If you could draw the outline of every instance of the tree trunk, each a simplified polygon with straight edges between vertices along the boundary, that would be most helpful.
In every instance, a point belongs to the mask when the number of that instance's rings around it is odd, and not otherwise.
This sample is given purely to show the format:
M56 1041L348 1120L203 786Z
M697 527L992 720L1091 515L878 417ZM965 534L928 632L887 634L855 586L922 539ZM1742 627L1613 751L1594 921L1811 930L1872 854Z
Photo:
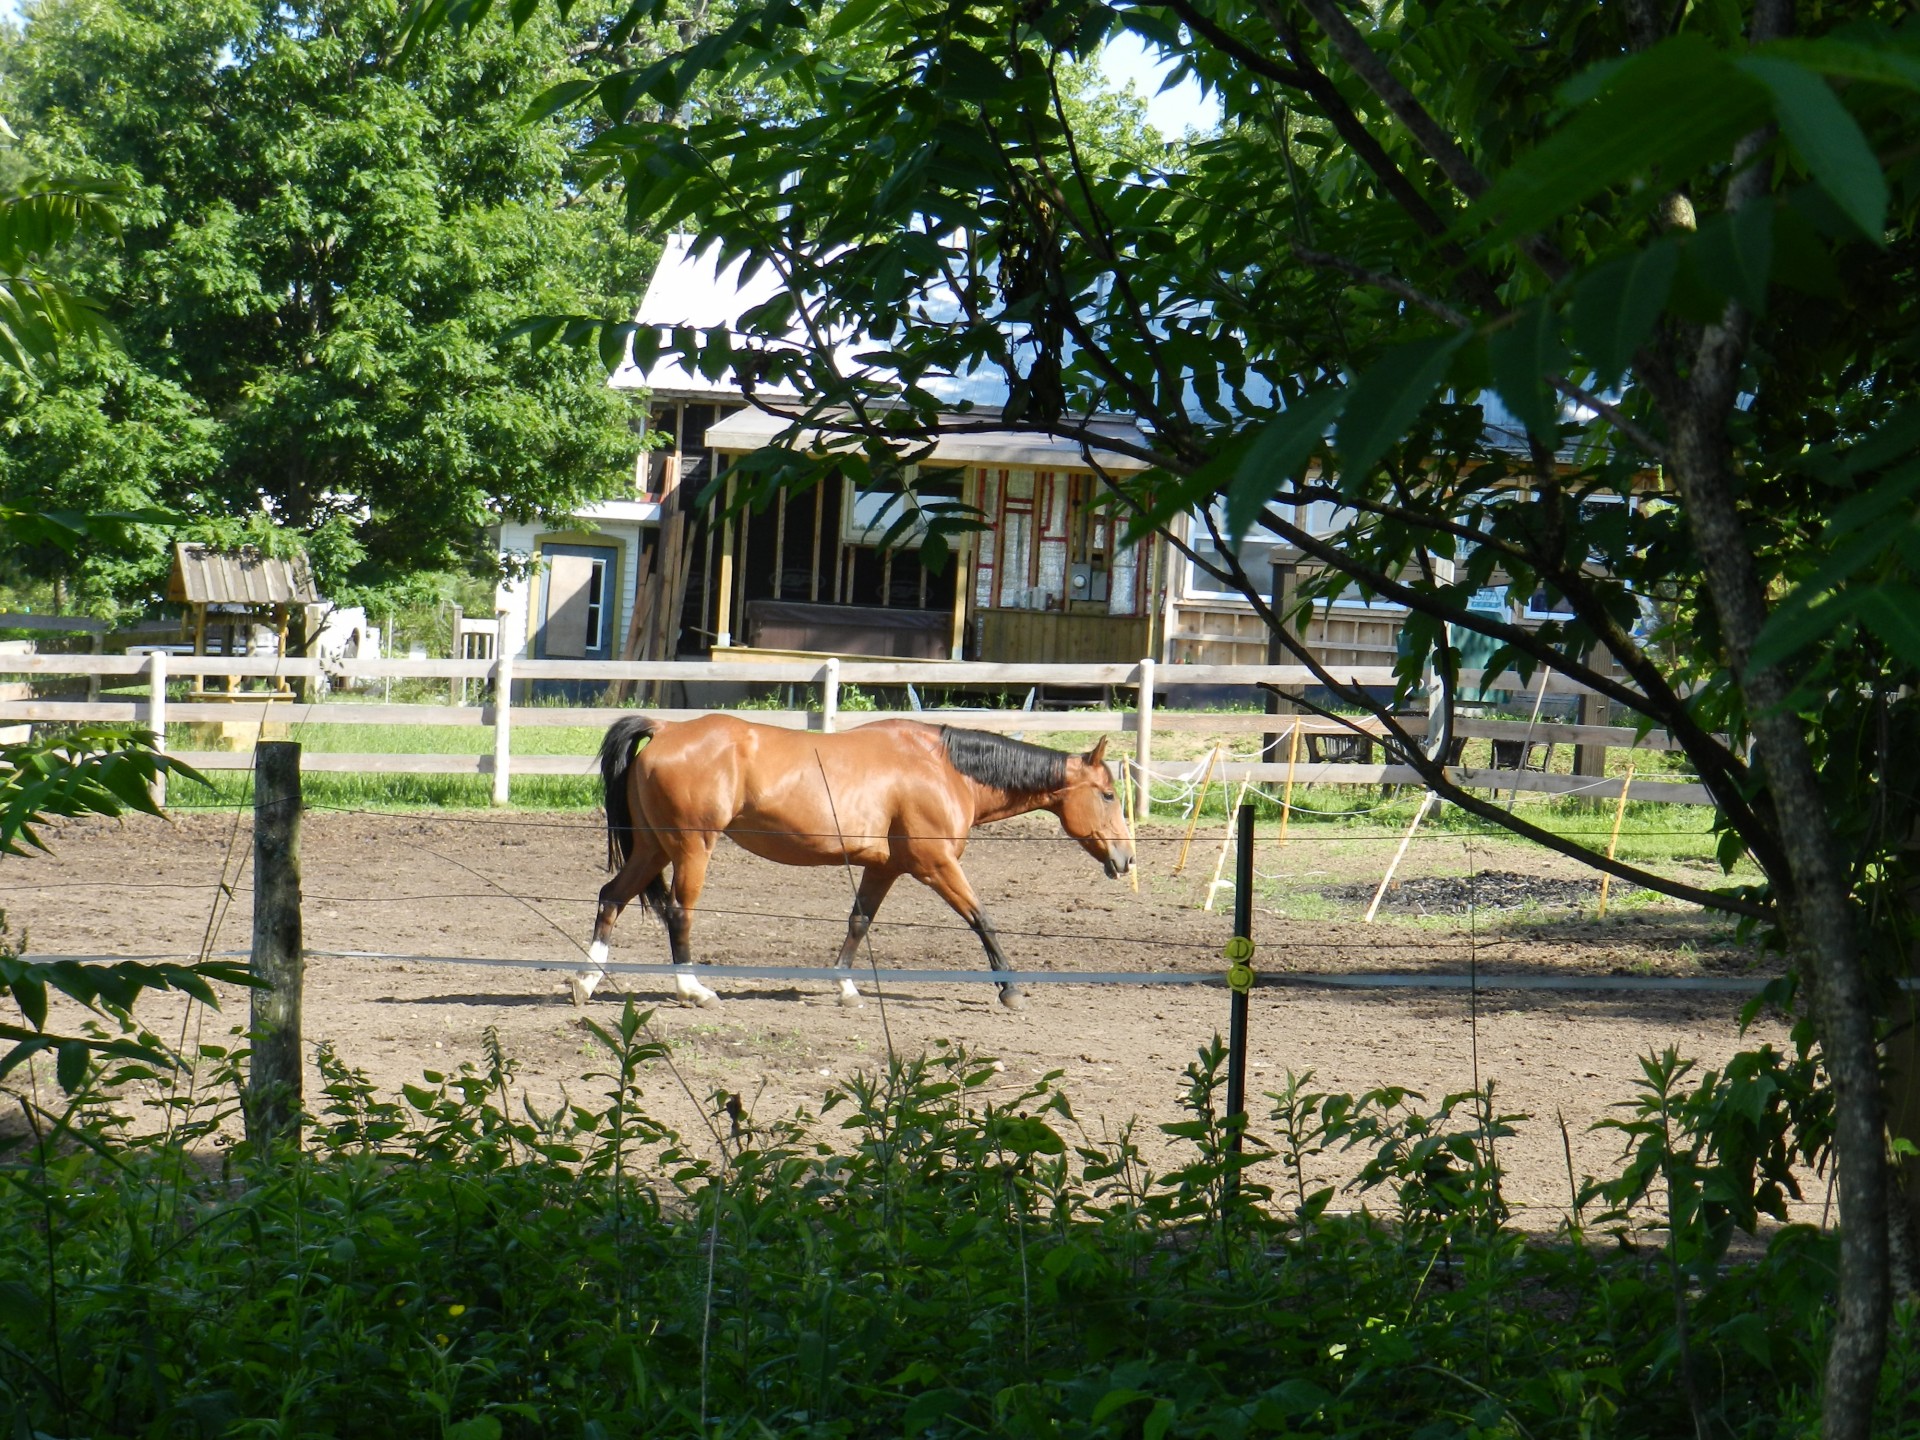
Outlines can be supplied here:
M1826 1373L1822 1431L1827 1440L1866 1440L1871 1430L1890 1308L1886 1144L1874 1001L1852 912L1848 872L1823 804L1803 731L1789 706L1789 679L1776 667L1752 667L1746 663L1766 616L1763 594L1738 510L1721 394L1731 400L1745 328L1731 311L1727 321L1702 335L1696 364L1671 415L1675 479L1752 724L1755 756L1766 780L1790 874L1772 875L1790 938L1806 962L1815 1025L1835 1094L1834 1153L1839 1193L1841 1257L1837 1311Z

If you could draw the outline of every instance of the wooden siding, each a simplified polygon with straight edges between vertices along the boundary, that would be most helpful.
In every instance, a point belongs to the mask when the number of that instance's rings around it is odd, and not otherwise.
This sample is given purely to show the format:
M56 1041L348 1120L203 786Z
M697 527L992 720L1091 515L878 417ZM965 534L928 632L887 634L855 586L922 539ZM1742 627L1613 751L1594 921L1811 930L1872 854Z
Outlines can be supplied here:
M976 613L977 659L1011 663L1128 663L1146 657L1149 640L1147 617L1032 610L984 610Z

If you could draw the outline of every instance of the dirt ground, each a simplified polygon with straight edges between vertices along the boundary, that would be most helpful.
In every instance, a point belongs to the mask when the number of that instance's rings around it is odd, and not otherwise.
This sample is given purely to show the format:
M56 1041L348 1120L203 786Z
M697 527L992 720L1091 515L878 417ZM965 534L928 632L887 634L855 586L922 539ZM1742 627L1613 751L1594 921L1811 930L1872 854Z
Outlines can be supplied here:
M1397 836L1298 831L1283 851L1265 830L1256 856L1255 963L1264 975L1477 970L1495 989L1334 991L1275 982L1252 996L1249 1093L1256 1134L1287 1072L1313 1071L1315 1089L1355 1091L1395 1083L1438 1097L1473 1086L1476 1065L1503 1109L1530 1115L1504 1151L1510 1200L1550 1222L1568 1201L1568 1166L1557 1116L1565 1119L1577 1173L1610 1173L1619 1144L1590 1126L1631 1093L1642 1056L1671 1046L1711 1067L1735 1050L1742 995L1715 991L1518 991L1496 987L1507 974L1729 975L1758 973L1719 918L1642 894L1615 895L1608 919L1593 919L1593 875L1547 852L1438 834L1415 844L1377 924L1359 922ZM1023 1014L1004 1011L990 986L890 984L858 1010L835 1004L826 968L842 936L851 892L846 871L783 869L722 844L695 924L695 952L712 962L821 966L820 982L716 980L725 1001L709 1010L677 1006L658 977L624 977L674 1056L646 1084L653 1113L691 1138L707 1133L700 1112L716 1089L737 1094L761 1118L810 1109L851 1073L947 1040L1001 1060L1008 1094L1055 1069L1088 1136L1109 1135L1134 1116L1149 1157L1166 1166L1178 1156L1155 1126L1177 1118L1183 1071L1199 1046L1228 1025L1228 992L1212 986L1037 985ZM605 1058L564 996L563 977L588 935L605 846L597 815L460 812L432 815L310 810L303 823L304 938L312 951L537 961L551 970L456 964L452 959L312 957L304 995L306 1041L327 1041L385 1090L480 1057L483 1030L494 1026L536 1105L592 1092L584 1076ZM250 938L250 815L218 812L51 827L52 856L0 860L0 900L17 943L35 955L152 955L245 950ZM1141 835L1141 889L1110 880L1044 816L979 831L965 864L1015 966L1034 971L1219 973L1232 896L1200 909L1221 848L1220 821L1203 827L1183 873L1173 874L1182 827L1160 822ZM885 967L985 969L977 941L930 892L903 881L871 931L874 962ZM664 931L634 910L615 932L615 961L664 961ZM246 1019L242 997L199 1021L209 1039ZM166 1034L183 1016L158 1000L142 1016ZM1785 1040L1778 1020L1761 1018L1748 1042ZM611 1022L620 1000L604 990L590 1013ZM1318 1172L1330 1180L1353 1164L1326 1156Z

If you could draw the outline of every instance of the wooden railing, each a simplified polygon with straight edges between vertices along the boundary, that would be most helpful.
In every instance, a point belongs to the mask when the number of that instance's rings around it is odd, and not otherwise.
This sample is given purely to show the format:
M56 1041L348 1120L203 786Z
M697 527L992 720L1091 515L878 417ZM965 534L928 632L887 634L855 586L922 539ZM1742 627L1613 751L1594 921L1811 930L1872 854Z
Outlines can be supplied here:
M788 685L814 689L815 708L749 711L755 723L832 732L846 724L901 717L1006 733L1130 734L1138 773L1148 780L1190 781L1196 767L1153 760L1155 730L1216 735L1284 735L1296 724L1319 734L1345 733L1339 722L1257 712L1168 710L1161 703L1164 686L1263 687L1295 693L1319 683L1306 667L1290 665L1156 666L1154 662L1066 665L840 659L742 662L609 662L523 659L353 659L327 664L309 658L185 656L159 651L140 655L0 655L0 676L85 676L109 685L139 682L143 696L78 700L63 698L0 699L0 723L103 722L145 725L166 744L168 726L194 722L301 724L475 726L493 730L491 754L406 754L308 751L302 765L313 772L491 775L494 802L507 803L512 775L589 775L594 756L514 754L512 736L517 727L602 727L632 706L341 702L244 693L222 700L170 699L169 682L183 675L297 682L393 679L488 682L492 695L510 694L519 682L564 681ZM847 685L933 687L1109 687L1133 692L1133 708L1061 711L937 708L912 711L843 711L840 690ZM1453 732L1462 737L1663 750L1675 748L1667 737L1619 727L1458 717ZM1417 773L1404 766L1296 760L1296 764L1229 760L1215 769L1222 779L1303 784L1419 784ZM1462 783L1474 788L1614 796L1620 780L1504 769L1456 771ZM1634 780L1633 797L1687 804L1712 803L1698 784ZM200 770L248 769L253 760L243 751L170 751ZM1396 676L1388 667L1346 667L1337 678L1374 689L1391 688ZM675 720L709 710L647 707L648 713ZM1426 716L1410 715L1403 722L1412 733L1425 734ZM1580 693L1555 681L1547 693ZM1462 681L1498 680L1475 673Z

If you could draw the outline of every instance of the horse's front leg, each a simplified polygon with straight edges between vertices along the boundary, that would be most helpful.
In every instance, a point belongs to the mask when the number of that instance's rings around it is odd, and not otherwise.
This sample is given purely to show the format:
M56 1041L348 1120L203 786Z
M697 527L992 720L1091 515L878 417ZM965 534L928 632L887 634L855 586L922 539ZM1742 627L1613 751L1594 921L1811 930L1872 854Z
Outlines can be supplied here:
M978 901L956 858L948 857L921 871L916 871L916 877L942 897L969 925L980 939L991 967L996 972L1005 972L1012 968L1000 946L995 930ZM1009 1010L1018 1011L1025 1009L1025 997L1018 985L1003 981L998 987L1000 1003Z
M872 919L898 876L897 871L871 866L865 869L851 909L847 935L836 962L837 968L843 972L839 979L839 1003L845 1006L856 1006L863 1002L849 972L860 945L867 937Z

